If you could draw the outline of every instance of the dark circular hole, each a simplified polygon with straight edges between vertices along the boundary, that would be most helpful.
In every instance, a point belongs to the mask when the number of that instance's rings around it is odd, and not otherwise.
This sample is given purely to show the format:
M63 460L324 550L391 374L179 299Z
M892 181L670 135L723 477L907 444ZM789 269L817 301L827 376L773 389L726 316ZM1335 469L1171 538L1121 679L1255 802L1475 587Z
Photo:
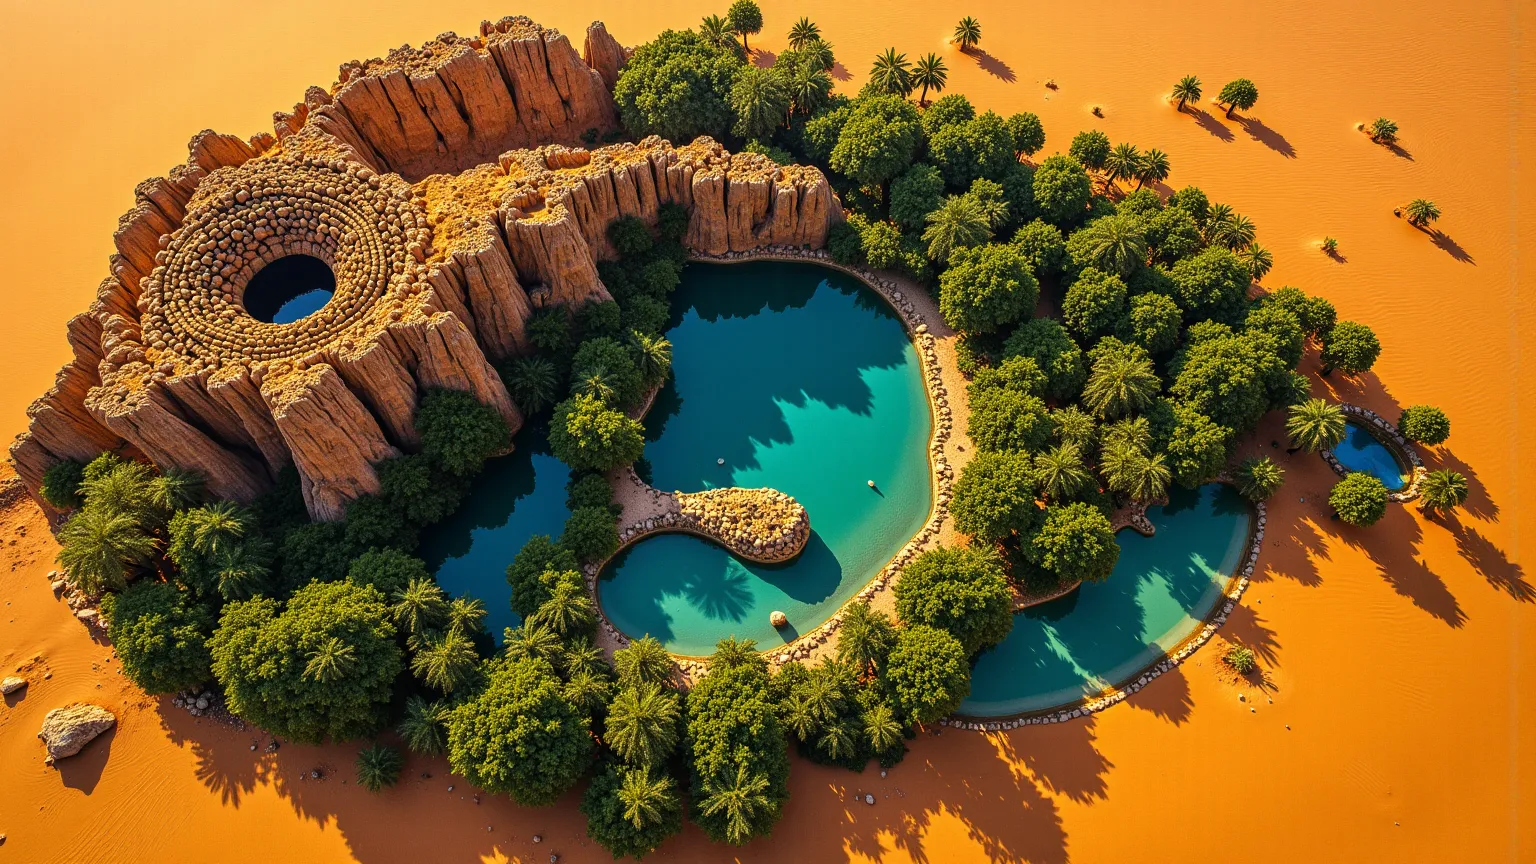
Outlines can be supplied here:
M330 266L320 259L306 254L296 254L283 257L269 263L253 275L243 294L242 302L248 314L260 321L281 324L296 321L320 310L331 298L335 289L335 278Z

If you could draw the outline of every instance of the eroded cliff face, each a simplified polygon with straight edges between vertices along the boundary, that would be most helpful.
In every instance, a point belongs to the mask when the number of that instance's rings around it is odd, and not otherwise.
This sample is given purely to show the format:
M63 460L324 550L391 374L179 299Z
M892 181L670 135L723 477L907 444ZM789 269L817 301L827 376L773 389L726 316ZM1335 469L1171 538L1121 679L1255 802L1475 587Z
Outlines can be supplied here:
M418 49L398 48L383 59L347 63L330 91L313 86L293 112L276 114L276 132L245 140L206 131L191 139L187 163L141 184L114 237L118 251L89 311L70 321L66 334L75 352L50 391L30 407L31 426L10 449L20 475L35 493L49 465L114 449L205 474L212 495L246 502L269 487L280 468L296 465L312 517L337 520L356 496L379 490L374 466L383 459L420 448L413 414L422 388L469 390L518 429L523 419L491 364L530 351L524 324L534 309L610 299L595 262L612 254L605 231L621 215L654 222L661 205L674 202L691 210L686 244L702 252L741 251L768 244L821 246L842 209L824 177L813 168L777 165L759 154L730 154L707 137L678 148L656 137L590 151L561 143L615 123L609 88L627 54L599 23L588 29L584 62L565 37L522 18L506 18L469 40L446 33ZM246 287L263 267L294 254L316 257L335 275L335 293L321 310L288 324L256 320L243 305Z

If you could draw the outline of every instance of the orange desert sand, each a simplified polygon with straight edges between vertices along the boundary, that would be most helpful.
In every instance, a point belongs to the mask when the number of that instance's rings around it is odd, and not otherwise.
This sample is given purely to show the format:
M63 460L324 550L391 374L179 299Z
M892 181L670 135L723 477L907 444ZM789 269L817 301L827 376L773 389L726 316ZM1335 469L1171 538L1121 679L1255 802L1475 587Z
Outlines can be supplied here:
M1221 638L1132 698L1089 719L998 734L924 734L887 778L795 763L791 799L772 835L741 850L711 845L692 827L654 856L664 861L1536 861L1536 574L1523 569L1536 529L1522 514L1522 489L1536 483L1536 374L1522 365L1522 337L1536 335L1536 304L1519 296L1536 282L1536 13L1527 1L1224 4L1207 0L1173 3L816 3L768 1L755 51L777 51L795 17L811 16L848 68L838 88L853 93L877 51L945 52L953 91L988 109L1038 112L1054 153L1085 127L1171 154L1174 188L1192 183L1254 220L1276 260L1265 286L1295 285L1333 300L1342 316L1375 327L1386 351L1364 380L1315 379L1314 391L1370 407L1393 419L1403 404L1436 403L1453 418L1454 435L1425 461L1465 473L1473 491L1465 510L1439 522L1397 505L1371 530L1330 521L1324 500L1333 476L1317 456L1292 455L1254 583L1220 633L1256 648L1271 680L1265 690L1231 684L1218 673ZM125 684L107 646L94 642L48 589L55 547L35 506L23 501L0 516L0 674L27 666L31 685L0 708L0 861L465 862L612 860L585 836L575 792L550 809L521 809L449 775L445 761L411 757L400 786L373 796L351 779L356 746L264 748L266 739L199 720ZM134 184L184 159L187 137L203 127L249 136L313 85L333 82L338 63L518 13L577 37L597 18L626 46L725 9L716 2L329 2L4 2L0 7L10 72L0 94L0 169L6 177L0 214L0 431L8 441L67 354L63 322L87 304L103 274L117 217L131 205ZM48 709L87 699L116 711L119 727L51 769L35 736ZM1182 74L1199 74L1211 94L1229 78L1252 77L1263 96L1245 118L1228 120L1213 106L1178 114L1163 96ZM1392 217L1392 208L1416 196L1434 199L1445 213L1431 236ZM944 40L962 14L981 19L984 54L962 55ZM1400 150L1374 145L1353 127L1384 114L1403 127ZM1246 451L1282 436L1273 417ZM1324 235L1340 239L1340 261L1318 251Z

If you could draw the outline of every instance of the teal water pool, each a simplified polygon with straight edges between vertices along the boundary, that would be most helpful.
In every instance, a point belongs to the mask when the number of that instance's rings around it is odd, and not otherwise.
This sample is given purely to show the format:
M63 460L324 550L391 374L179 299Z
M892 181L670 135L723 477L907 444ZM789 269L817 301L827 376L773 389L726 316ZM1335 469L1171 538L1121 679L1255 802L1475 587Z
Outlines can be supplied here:
M876 575L925 522L931 502L927 449L932 423L917 353L894 312L861 281L835 270L797 262L756 262L732 265L689 263L672 302L673 377L646 416L646 454L655 488L688 492L720 487L771 487L796 497L808 510L813 531L803 554L783 565L747 564L710 542L674 533L646 538L610 562L599 585L599 601L613 625L634 638L650 633L678 655L706 655L726 635L754 639L767 650L821 624ZM768 621L773 610L786 612L791 626L777 631Z
M998 646L980 656L973 666L971 694L959 711L970 716L1003 716L1046 709L1078 700L1132 677L1201 626L1201 622L1222 598L1224 586L1246 553L1253 511L1230 485L1211 483L1194 490L1172 489L1168 505L1148 507L1147 516L1157 530L1151 538L1127 529L1116 535L1122 551L1111 576L1103 583L1085 584L1068 596L1017 613L1011 634Z
M1389 491L1399 491L1407 485L1408 480L1401 465L1392 451L1361 424L1351 422L1347 424L1346 436L1332 451L1335 458L1349 471L1365 472L1379 479Z
M464 502L454 514L423 532L418 552L445 591L454 596L477 596L487 607L486 627L499 642L504 628L522 623L510 606L510 588L504 575L507 567L529 538L540 533L558 538L569 515L566 503L569 468L549 453L546 427L529 424L514 437L512 453L490 460L475 480Z

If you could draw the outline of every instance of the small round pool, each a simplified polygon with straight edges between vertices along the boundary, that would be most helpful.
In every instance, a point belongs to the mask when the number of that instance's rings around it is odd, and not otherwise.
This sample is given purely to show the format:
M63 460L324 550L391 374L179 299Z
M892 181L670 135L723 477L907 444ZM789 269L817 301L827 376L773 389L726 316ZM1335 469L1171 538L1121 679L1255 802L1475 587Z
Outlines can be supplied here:
M486 627L499 642L505 627L516 627L522 620L510 609L510 589L504 571L530 537L542 533L558 539L569 513L566 504L569 468L549 453L546 427L527 425L515 436L513 453L490 460L474 481L468 495L455 514L423 531L418 552L445 591L454 596L472 596L481 599L487 608Z
M1223 596L1224 587L1246 552L1252 520L1251 507L1231 486L1211 482L1195 490L1173 489L1166 505L1149 507L1146 515L1156 528L1151 538L1127 529L1116 535L1122 551L1110 578L1101 583L1087 583L1065 597L1018 612L1008 638L980 656L973 666L971 693L958 712L970 716L992 717L1039 711L1076 701L1128 680L1197 630Z
M1338 462L1351 472L1365 472L1379 479L1389 491L1399 491L1407 485L1408 479L1394 452L1363 425L1352 422L1346 424L1347 428L1345 438L1331 451Z
M242 292L241 302L248 314L260 321L277 324L292 323L319 311L331 300L335 289L335 277L329 265L319 258L302 253L282 257L265 265L254 274Z
M655 488L688 492L717 487L771 487L796 498L809 512L812 533L804 552L790 563L769 566L746 563L714 544L688 535L668 534L643 539L605 567L598 599L613 625L633 638L651 634L675 654L703 656L727 635L755 639L761 649L775 648L826 621L876 574L924 524L932 505L927 447L933 426L916 350L894 312L862 282L837 270L799 262L753 262L731 265L689 263L672 302L673 379L661 392L646 418L646 450ZM773 610L785 612L791 625L778 631L768 621Z

